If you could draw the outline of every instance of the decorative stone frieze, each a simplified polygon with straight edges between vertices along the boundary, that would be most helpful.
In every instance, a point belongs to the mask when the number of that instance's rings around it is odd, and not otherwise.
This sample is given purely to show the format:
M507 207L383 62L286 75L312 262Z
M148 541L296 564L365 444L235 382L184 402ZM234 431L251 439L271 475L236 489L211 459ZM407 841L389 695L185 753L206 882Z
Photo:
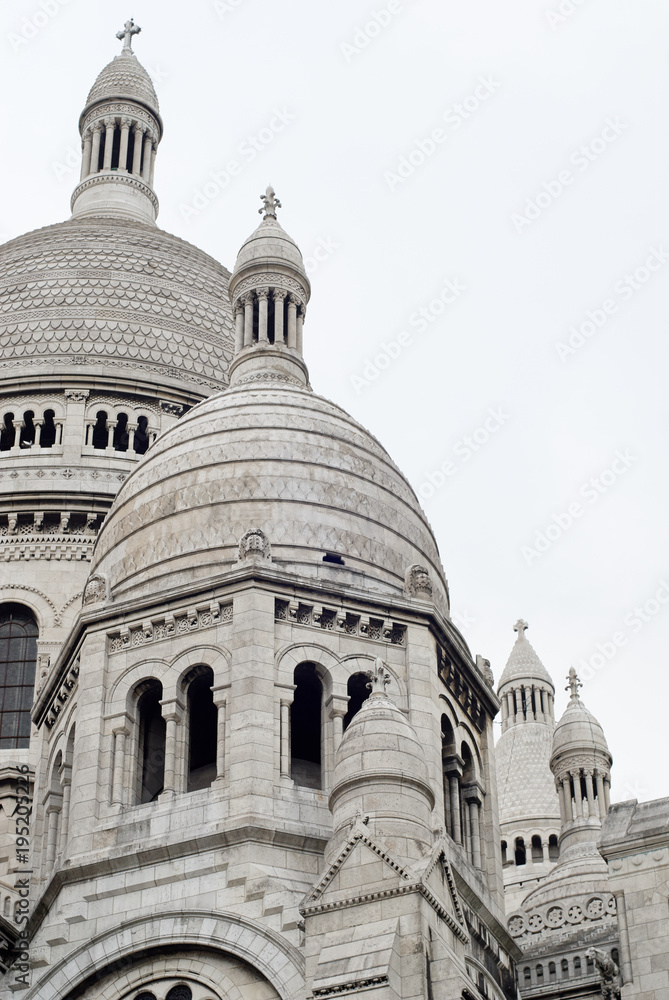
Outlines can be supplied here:
M233 619L233 607L231 602L223 605L216 601L208 605L185 609L143 622L128 625L108 633L107 649L110 654L154 643L180 635L186 634L220 624L230 624Z
M275 598L275 620L284 621L303 626L351 635L400 646L406 645L406 627L385 617L376 617L366 614L318 605L313 605L298 601Z
M453 660L442 647L438 645L437 656L437 671L442 682L456 699L478 731L482 732L486 719L486 711L462 671L458 669Z
M78 657L75 662L70 668L61 684L57 689L54 696L51 701L46 713L45 722L46 726L51 730L55 724L65 704L68 700L76 687L80 671L80 662Z

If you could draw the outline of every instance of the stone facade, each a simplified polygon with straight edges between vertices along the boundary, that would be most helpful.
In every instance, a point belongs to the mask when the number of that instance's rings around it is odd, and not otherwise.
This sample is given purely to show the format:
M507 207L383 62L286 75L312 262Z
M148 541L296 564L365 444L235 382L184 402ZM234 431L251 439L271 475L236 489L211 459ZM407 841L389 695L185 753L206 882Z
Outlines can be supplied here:
M634 801L613 804L603 825L599 842L600 852L608 864L609 883L617 905L621 952L621 969L624 981L622 992L623 1000L662 1000L669 996L669 798L641 803Z

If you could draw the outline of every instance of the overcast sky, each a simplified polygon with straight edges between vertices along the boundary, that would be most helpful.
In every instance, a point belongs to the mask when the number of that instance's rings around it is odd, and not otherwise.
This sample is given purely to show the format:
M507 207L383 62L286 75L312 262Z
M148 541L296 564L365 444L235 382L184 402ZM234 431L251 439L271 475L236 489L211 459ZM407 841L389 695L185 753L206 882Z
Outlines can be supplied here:
M258 223L259 194L270 181L284 205L279 218L307 257L313 292L304 334L313 388L343 406L380 439L416 489L435 531L451 592L453 613L473 652L487 656L498 679L515 637L512 627L519 615L530 621L528 636L556 682L558 712L566 704L565 676L571 663L587 678L581 697L604 727L613 755L613 799L667 796L669 585L667 330L669 275L669 8L665 0L342 0L192 0L187 5L168 0L3 0L0 10L1 169L0 240L67 218L79 168L78 116L97 73L121 48L114 35L131 15L142 28L134 51L154 78L166 130L155 168L161 227L191 241L231 268L241 242Z

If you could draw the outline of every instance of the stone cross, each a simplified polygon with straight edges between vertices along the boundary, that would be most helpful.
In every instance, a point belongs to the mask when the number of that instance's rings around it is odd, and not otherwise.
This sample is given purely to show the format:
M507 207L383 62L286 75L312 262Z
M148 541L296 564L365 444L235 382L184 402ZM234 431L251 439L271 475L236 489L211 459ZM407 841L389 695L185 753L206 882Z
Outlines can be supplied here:
M133 18L125 22L123 31L117 32L116 37L124 42L122 52L132 52L131 40L133 35L137 34L141 31L140 27L135 25Z
M514 630L518 633L518 638L524 637L524 631L529 627L527 622L521 619L519 619L514 626Z
M375 658L374 670L367 673L370 679L369 687L372 695L377 694L385 695L386 691L386 687L390 684L391 678L390 674L386 669L381 657Z
M572 665L569 671L568 680L569 682L565 690L570 692L571 700L578 700L578 691L583 686L578 678L575 670Z
M282 207L280 201L276 196L273 188L270 184L266 189L266 192L260 196L263 203L264 207L258 210L259 214L264 214L264 219L271 218L276 219L276 209Z

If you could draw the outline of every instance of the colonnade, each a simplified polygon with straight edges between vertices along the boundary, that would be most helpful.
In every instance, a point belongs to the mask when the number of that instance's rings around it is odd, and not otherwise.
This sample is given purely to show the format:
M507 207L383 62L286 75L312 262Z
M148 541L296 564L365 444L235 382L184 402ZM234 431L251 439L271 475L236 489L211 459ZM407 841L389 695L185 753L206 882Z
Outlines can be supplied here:
M566 772L555 781L559 798L562 824L581 818L596 818L601 821L605 818L610 804L610 776L590 768L581 768Z
M107 116L88 127L83 137L81 181L96 173L114 170L139 177L148 185L153 186L154 169L157 146L147 125L126 116ZM118 147L118 157L114 156L115 138L117 134L119 138ZM132 157L128 156L132 145Z
M277 288L266 287L244 293L237 300L234 307L235 327L235 349L236 353L256 342L270 344L282 343L302 355L303 335L304 307L296 295Z
M501 714L501 719L503 731L513 724L520 721L539 721L552 722L554 718L554 700L552 692L546 688L535 685L520 684L516 687L510 687L500 695L502 709Z

